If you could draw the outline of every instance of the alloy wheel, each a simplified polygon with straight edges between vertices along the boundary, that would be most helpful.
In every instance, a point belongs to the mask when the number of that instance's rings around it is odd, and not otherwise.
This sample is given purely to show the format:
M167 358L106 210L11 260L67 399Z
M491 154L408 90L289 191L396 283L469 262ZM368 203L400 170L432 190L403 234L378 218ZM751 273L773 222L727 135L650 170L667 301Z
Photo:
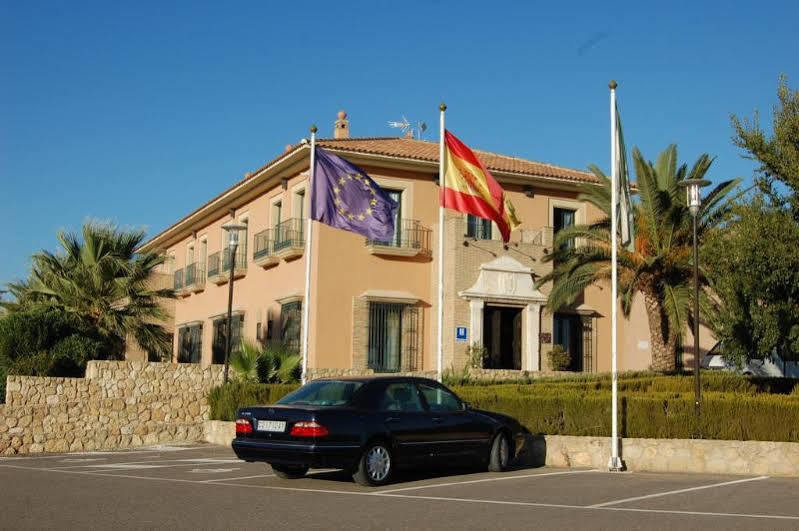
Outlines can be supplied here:
M369 451L366 457L366 470L371 480L378 482L385 480L389 473L391 465L391 458L386 448L379 445L374 445Z

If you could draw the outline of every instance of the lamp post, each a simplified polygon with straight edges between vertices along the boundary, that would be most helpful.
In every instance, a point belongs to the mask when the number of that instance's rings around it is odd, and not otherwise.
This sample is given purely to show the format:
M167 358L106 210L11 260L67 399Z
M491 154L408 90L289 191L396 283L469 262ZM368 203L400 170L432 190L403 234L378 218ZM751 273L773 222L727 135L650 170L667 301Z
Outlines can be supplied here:
M701 192L700 188L709 185L711 181L700 179L688 179L681 182L680 185L686 187L687 197L687 204L693 219L693 251L694 273L694 327L693 331L694 341L694 366L695 388L695 413L698 417L701 411L700 407L701 401L700 374L699 345L699 293L698 262L697 219L701 205Z
M227 331L224 368L224 383L228 383L229 364L232 342L232 310L233 290L236 252L239 244L239 232L247 228L245 225L230 224L222 227L228 232L229 238L230 265L229 276L229 285L227 323L226 327ZM223 257L223 269L224 267L224 255Z

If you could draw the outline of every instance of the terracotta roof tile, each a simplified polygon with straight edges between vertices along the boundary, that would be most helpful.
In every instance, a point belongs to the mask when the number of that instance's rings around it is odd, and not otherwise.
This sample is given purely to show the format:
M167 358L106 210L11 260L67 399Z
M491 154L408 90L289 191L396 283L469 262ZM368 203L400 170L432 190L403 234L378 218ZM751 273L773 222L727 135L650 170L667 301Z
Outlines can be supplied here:
M439 143L415 139L392 137L375 137L373 138L319 139L316 144L322 147L339 151L389 156L438 163ZM598 182L595 176L589 172L577 170L500 154L475 149L474 151L489 171L508 172L526 175L552 178L575 182ZM298 144L294 149L302 146ZM264 168L270 165L271 161Z

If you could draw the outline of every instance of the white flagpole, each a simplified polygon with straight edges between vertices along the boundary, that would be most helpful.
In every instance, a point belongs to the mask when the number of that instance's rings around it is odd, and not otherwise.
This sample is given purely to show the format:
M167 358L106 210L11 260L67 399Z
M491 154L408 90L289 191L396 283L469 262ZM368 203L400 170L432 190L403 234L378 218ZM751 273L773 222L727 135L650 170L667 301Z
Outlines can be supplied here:
M440 201L439 210L439 232L438 255L438 318L437 341L437 378L440 383L443 377L443 329L444 275L443 260L444 262L444 208ZM439 182L440 194L444 194L445 184L445 170L444 163L445 141L445 116L446 106L443 102L440 106L440 138L439 161Z
M611 455L608 466L611 471L619 471L623 469L623 465L619 455L618 420L618 383L617 360L617 182L618 178L617 157L619 147L617 142L616 119L616 95L615 91L617 84L614 80L609 83L610 93L611 148L611 230L612 274L611 306L612 324L611 334L612 346L611 350L612 362L612 428Z
M308 343L310 323L310 297L311 265L313 234L313 227L311 214L312 204L308 209L305 244L305 289L303 301L302 336L302 364L301 383L305 384L307 380L308 360ZM315 169L315 149L317 128L314 124L310 129L311 135L311 143L309 177L307 187L307 196L311 201L313 197L312 187L314 179Z

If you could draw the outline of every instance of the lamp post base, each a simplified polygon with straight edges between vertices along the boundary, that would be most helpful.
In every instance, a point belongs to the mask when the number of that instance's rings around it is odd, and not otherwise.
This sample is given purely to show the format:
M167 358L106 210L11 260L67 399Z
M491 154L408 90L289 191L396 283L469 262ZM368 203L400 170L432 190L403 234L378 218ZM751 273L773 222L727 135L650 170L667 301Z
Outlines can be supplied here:
M612 472L620 472L625 470L625 466L623 461L620 457L616 457L610 456L608 463L608 470Z

